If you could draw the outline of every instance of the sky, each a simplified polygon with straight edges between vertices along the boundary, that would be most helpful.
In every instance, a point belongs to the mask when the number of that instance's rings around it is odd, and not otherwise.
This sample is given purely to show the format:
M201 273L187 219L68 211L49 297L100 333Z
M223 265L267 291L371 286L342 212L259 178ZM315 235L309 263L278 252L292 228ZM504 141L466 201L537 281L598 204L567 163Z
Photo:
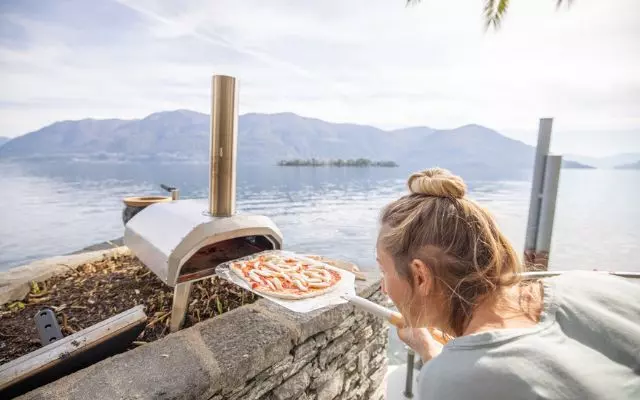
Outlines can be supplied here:
M141 118L156 111L182 109L209 112L211 75L230 74L240 79L240 112L290 112L335 122L361 123L388 129L422 125L444 130L471 123L484 125L526 143L535 144L539 117L554 117L553 152L599 156L640 150L640 0L574 0L570 8L555 9L556 0L513 0L500 31L484 31L483 0L424 0L417 6L406 7L402 0L4 0L0 2L0 136L15 137L59 120L91 118Z

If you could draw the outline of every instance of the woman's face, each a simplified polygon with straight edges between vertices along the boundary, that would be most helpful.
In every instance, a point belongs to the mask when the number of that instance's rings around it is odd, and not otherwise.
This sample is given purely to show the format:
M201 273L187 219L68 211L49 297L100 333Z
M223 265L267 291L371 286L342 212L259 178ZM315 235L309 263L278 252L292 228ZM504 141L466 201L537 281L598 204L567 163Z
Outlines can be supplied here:
M425 307L428 303L425 292L423 289L424 285L416 285L412 286L407 279L398 274L394 261L391 255L380 245L380 240L376 247L378 265L382 275L382 281L381 286L383 293L389 296L398 309L412 327L420 327L429 325L429 310ZM414 283L418 280L411 267L408 266L408 273L414 274ZM421 265L416 267L426 269L422 262L418 261Z
M412 288L408 281L399 275L397 271L391 255L378 244L376 247L378 266L382 274L382 292L389 296L400 312L406 317L410 309Z

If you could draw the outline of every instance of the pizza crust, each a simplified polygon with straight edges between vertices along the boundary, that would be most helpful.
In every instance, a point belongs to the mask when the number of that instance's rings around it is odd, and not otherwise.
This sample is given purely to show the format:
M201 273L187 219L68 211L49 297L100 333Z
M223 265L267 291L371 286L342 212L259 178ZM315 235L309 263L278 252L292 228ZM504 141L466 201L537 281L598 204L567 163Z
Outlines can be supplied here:
M242 269L233 264L229 267L231 271L249 285L252 291L273 297L289 300L296 300L320 296L334 290L342 279L342 275L339 271L340 279L335 284L327 288L310 289L310 292L292 293L273 291L263 287L251 288L253 281L244 275Z
M324 294L330 292L336 288L337 284L328 288L316 289L310 292L294 293L289 293L275 292L260 288L253 289L255 292L262 293L269 296L279 298L292 300L296 300L314 297L316 297Z

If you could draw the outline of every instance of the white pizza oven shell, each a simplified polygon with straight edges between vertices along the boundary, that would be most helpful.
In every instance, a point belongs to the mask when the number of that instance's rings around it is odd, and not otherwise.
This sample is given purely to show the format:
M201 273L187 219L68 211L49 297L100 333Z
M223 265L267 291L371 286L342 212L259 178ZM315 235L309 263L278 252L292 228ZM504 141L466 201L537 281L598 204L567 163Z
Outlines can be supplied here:
M170 202L153 204L135 216L125 226L124 244L167 285L175 286L183 266L192 256L205 246L231 239L252 236L261 236L271 242L273 249L282 249L282 234L275 224L267 216L244 214L237 214L227 217L214 217L209 214L207 200L179 200Z

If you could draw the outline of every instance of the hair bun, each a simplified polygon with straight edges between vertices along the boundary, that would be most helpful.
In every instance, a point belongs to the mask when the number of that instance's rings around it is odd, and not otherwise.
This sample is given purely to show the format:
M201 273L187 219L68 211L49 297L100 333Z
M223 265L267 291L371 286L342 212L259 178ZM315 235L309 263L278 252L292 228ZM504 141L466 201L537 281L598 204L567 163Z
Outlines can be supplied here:
M423 171L412 174L408 180L408 186L411 193L416 194L428 195L426 196L453 198L460 199L464 197L466 193L466 185L460 177L453 174L448 170L440 168L431 168Z

